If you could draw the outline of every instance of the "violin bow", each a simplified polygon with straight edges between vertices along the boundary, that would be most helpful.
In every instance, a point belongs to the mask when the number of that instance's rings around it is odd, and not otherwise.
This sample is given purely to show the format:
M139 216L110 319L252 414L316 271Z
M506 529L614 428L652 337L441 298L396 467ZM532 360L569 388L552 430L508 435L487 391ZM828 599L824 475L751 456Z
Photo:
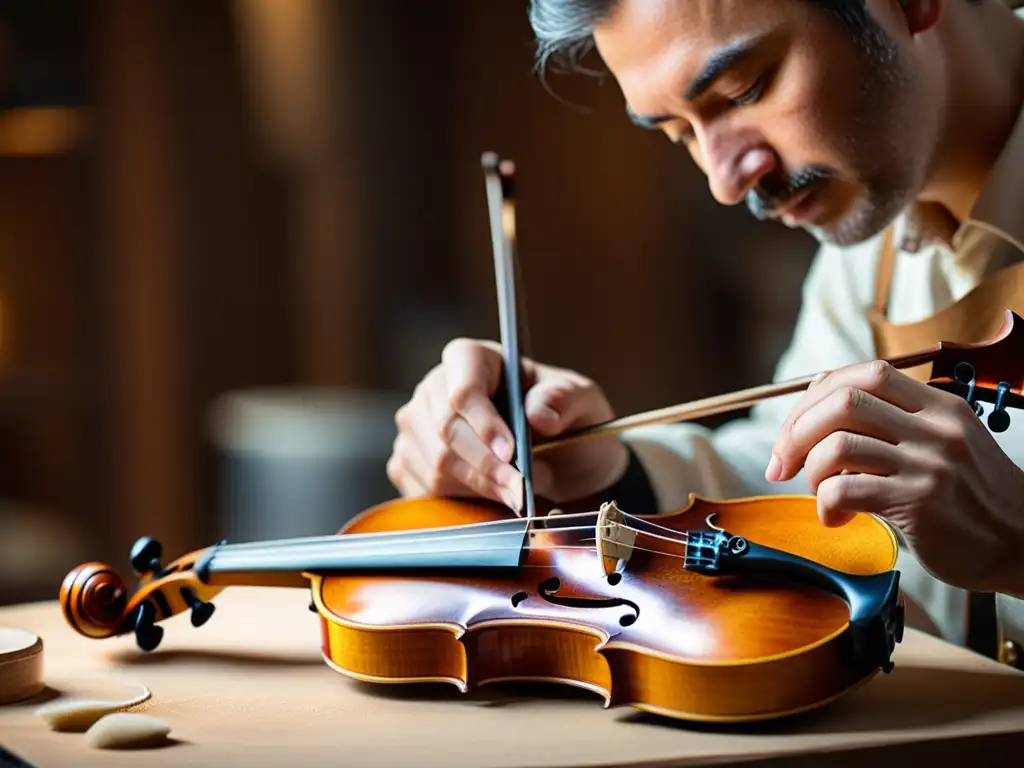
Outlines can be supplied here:
M523 480L523 503L527 518L536 515L533 487L531 434L525 411L524 374L521 355L520 334L525 335L519 317L521 310L517 282L519 271L516 249L514 175L514 163L509 159L499 160L497 153L488 151L481 156L481 163L485 179L491 231L503 358L503 385L495 396L499 411L505 411L500 400L507 399L507 411L501 415L512 429L515 441L513 461ZM508 397L502 398L501 388L506 391Z
M752 406L761 401L806 390L820 373L772 384L767 384L701 399L687 403L632 415L574 430L544 440L533 447L536 453L591 438L613 435L642 426L689 421ZM1024 400L1007 385L1005 394L986 395L982 389L975 390L976 382L973 366L968 365L951 373L951 386L966 387L969 398L990 399L997 404L997 411L1001 410L1004 402L1024 406ZM912 368L936 361L940 356L958 348L966 350L982 348L989 343L973 344L952 344L941 342L929 348L885 360L896 369ZM1008 335L1013 327L1016 316L1007 310L999 337ZM1018 347L1024 339L1017 337L1013 341Z

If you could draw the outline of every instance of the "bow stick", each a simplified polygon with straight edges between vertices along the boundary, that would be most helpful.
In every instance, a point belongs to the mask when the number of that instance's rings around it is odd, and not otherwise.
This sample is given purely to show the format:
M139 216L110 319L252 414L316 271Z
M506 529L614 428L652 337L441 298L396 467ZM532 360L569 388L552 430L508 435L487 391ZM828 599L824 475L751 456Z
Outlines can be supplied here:
M1019 354L1024 352L1024 339L1016 322L1021 319L1010 311L1005 311L1003 327L991 341L977 343L959 343L940 342L931 347L885 360L896 369L907 369L942 360L946 371L939 383L940 388L953 391L967 390L967 398L981 417L978 401L985 400L996 404L995 412L989 419L994 431L1003 431L1006 406L1024 407L1023 387L1002 382L997 386L984 380L992 374L982 374L981 380L977 379L974 366L966 363L969 358L989 352L995 360L998 346L1011 345L1000 352L1008 360L1020 359ZM758 386L647 412L632 415L574 430L542 441L533 448L536 453L589 438L613 435L641 426L689 421L751 406L760 401L806 390L820 373L777 383ZM964 361L956 365L954 361L959 355Z
M516 257L516 247L514 185L514 164L508 159L500 161L495 152L485 152L481 159L485 179L490 219L504 368L503 382L508 398L502 398L500 391L494 397L501 412L503 399L507 399L507 412L501 414L512 430L515 440L514 462L523 479L523 503L527 517L535 517L535 503L533 490L531 437L525 411L524 376L520 348L519 300L516 286L519 269Z

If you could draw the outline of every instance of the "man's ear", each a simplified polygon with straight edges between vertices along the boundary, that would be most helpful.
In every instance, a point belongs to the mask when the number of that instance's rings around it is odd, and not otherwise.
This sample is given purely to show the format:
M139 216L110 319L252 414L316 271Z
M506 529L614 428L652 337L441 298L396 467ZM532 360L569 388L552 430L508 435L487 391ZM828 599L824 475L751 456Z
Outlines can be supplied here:
M944 0L898 0L898 4L909 34L914 35L920 34L933 28L937 25L941 18L944 4Z

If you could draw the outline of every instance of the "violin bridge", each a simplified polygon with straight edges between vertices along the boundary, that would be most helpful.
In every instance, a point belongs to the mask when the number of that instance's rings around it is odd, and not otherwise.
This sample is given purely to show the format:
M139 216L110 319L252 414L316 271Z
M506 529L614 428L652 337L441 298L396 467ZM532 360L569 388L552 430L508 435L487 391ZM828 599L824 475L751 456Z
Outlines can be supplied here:
M614 572L619 562L624 562L628 561L633 551L637 532L625 525L625 515L613 501L602 504L597 516L596 535L597 549L608 575Z

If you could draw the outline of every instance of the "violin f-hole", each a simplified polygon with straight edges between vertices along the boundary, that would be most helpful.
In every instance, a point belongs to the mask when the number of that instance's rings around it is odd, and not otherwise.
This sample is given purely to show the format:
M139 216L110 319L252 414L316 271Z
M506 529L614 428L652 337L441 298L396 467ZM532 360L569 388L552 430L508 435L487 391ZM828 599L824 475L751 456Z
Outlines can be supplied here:
M631 609L633 613L626 613L619 618L619 625L624 626L631 626L639 617L640 610L639 605L630 600L623 598L573 597L556 594L561 586L560 580L555 576L541 583L538 587L538 592L543 599L550 603L566 607L589 609L611 608L625 606Z

